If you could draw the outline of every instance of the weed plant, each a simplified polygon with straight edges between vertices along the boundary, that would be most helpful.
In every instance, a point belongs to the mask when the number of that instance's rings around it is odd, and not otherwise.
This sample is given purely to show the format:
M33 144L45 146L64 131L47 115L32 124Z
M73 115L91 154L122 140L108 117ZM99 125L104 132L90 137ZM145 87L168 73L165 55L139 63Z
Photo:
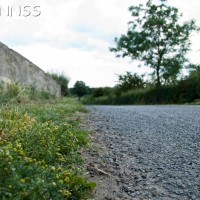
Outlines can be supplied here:
M8 104L3 104L0 110L0 199L11 200L58 200L67 199L72 200L87 199L96 183L88 182L84 176L80 166L82 160L79 152L82 147L87 144L87 133L77 129L78 119L72 118L75 112L80 111L84 111L83 107L76 101L72 99L54 100L50 103L46 103L39 101L37 103L9 104L8 97L5 95ZM19 96L21 89L13 97Z

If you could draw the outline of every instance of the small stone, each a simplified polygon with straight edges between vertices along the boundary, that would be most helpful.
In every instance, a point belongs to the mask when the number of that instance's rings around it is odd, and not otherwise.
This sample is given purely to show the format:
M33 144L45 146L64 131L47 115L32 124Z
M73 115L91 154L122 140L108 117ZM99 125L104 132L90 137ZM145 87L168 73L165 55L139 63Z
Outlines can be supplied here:
M121 200L123 198L123 194L118 192L116 195L117 195L117 198L118 196Z
M145 174L141 176L144 180L145 179L147 178L147 174L146 176Z

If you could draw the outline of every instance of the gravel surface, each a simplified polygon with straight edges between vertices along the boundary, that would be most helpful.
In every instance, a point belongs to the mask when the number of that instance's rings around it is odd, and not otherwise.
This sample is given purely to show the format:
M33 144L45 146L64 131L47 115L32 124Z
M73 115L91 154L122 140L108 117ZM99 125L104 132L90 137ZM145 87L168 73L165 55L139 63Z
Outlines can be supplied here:
M166 200L170 199L191 200L200 200L200 106L177 106L173 105L171 106L87 106L89 113L87 121L87 125L94 133L91 137L96 146L90 149L90 163L87 163L90 174L97 182L97 189L95 199L139 199ZM94 174L94 169L99 169L109 174L109 179L105 174L98 179ZM98 187L102 190L98 193Z

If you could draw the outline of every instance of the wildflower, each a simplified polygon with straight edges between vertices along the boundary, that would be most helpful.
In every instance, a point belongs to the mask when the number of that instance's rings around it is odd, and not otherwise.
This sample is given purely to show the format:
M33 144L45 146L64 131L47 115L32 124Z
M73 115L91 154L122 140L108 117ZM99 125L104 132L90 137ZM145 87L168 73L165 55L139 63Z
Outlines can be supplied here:
M65 177L64 181L65 183L69 183L69 179L70 181L69 177Z
M17 149L15 148L12 149L15 151L17 151Z
M17 142L16 147L21 148L21 144L19 142L18 144Z
M64 196L69 197L71 194L69 190L64 190L63 192Z
M63 184L63 180L59 180L58 182L62 184Z
M64 171L63 175L64 173L64 176L69 176L71 174L67 171Z
M41 162L42 165L45 165L45 161L43 159Z
M21 179L21 183L25 183L27 181L25 179Z
M24 156L25 154L21 148L19 151L18 151L20 156Z
M55 171L55 167L53 165L51 168L51 171Z
M58 172L61 172L62 170L62 168L60 167L58 167Z
M58 174L56 174L56 179L59 179L60 178Z
M71 194L69 190L59 190L58 192L62 193L63 195L67 197L71 196Z

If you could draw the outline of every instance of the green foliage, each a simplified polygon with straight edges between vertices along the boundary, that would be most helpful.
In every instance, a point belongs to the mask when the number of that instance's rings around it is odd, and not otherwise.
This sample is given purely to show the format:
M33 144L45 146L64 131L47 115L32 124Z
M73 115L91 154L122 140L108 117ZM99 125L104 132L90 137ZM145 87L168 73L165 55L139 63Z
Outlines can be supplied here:
M109 104L120 105L145 104L175 104L190 103L195 102L196 104L199 102L200 96L200 68L198 67L191 71L190 75L180 80L174 85L168 85L160 87L157 87L150 85L145 88L130 90L123 93L118 94L118 88L116 91L116 95L109 96L95 97L97 98L92 97L88 97L84 99L83 98L83 103L88 104L96 104L105 105Z
M72 94L77 95L79 98L80 100L80 96L81 97L88 94L89 93L89 89L87 85L86 87L86 84L82 81L77 81L72 89Z
M178 92L180 95L180 97L184 103L189 102L189 103L195 101L195 100L200 98L200 67L198 66L197 66L191 71L189 76L179 81L178 86Z
M23 90L19 83L16 83L12 82L8 84L6 84L6 85L2 83L0 87L0 103L2 103L6 102L11 99L14 98L16 98Z
M110 87L100 87L98 88L93 88L89 89L91 90L91 96L95 98L98 97L106 96L110 96L114 95L115 91L115 89Z
M79 152L81 147L87 143L87 133L82 131L77 128L78 119L72 119L74 112L83 110L83 108L78 102L71 99L66 99L58 102L46 103L36 103L3 107L0 111L1 116L0 131L0 199L37 199L46 200L53 199L58 200L67 199L71 200L86 199L96 184L87 182L86 178L81 175L80 167L81 159Z
M5 104L10 103L8 104L15 103L24 103L32 101L41 100L53 99L56 97L44 91L39 91L34 87L33 86L25 87L19 83L11 82L12 83L4 84L2 83L0 86L0 102L1 104Z
M195 24L194 20L181 24L180 21L181 16L178 12L178 9L170 6L162 0L161 0L159 5L152 4L152 0L149 0L145 6L141 4L138 6L131 6L129 9L133 18L133 20L129 22L129 27L127 33L119 38L115 39L116 44L116 48L110 48L110 50L116 53L120 57L124 57L128 56L133 60L138 60L144 63L144 65L148 66L154 70L152 75L155 76L157 87L164 83L168 84L172 83L176 80L177 76L182 68L189 63L185 56L190 49L190 36L192 31L199 30Z
M150 88L138 89L124 93L123 92L120 96L116 96L108 97L104 96L103 98L96 98L85 100L84 104L85 103L88 104L111 105L132 105L137 104L135 105L150 104L161 104L178 103L178 100L176 91L176 87L172 86L164 86L159 88L157 87Z
M96 95L93 90L92 95L86 96L81 100L85 104L116 105L149 104L173 104L192 103L199 104L200 94L200 65L189 65L190 74L180 80L176 80L176 84L168 84L163 86L157 87L154 86L151 81L141 84L142 88L134 88L135 80L136 76L136 82L142 83L140 77L135 74L128 73L125 75L118 76L121 81L121 86L120 84L113 88L99 88L100 94L102 95ZM133 86L129 85L129 81L130 83L133 79ZM124 90L120 89L124 87ZM95 89L98 91L98 88Z
M69 92L68 86L69 82L69 78L64 75L65 74L52 73L50 74L49 74L60 86L61 84L61 92L62 96L69 96L70 93Z
M143 88L145 84L143 80L143 76L140 76L137 74L136 73L132 74L130 72L126 72L126 74L124 75L120 75L118 76L119 80L118 82L119 82L117 86L119 89L119 90L124 92L135 89L142 88Z
M99 97L104 95L104 93L103 88L99 87L101 88L94 88L92 91L92 96L95 97Z

